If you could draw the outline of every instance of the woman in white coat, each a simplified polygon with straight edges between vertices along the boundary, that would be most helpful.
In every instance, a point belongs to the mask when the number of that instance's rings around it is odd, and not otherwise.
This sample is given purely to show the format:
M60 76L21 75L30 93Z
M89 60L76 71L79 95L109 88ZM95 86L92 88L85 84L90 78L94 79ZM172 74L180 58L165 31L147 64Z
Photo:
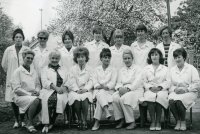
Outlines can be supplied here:
M40 86L39 78L37 73L32 66L29 66L32 64L34 56L35 56L34 52L28 49L29 50L25 50L22 52L23 60L24 60L23 65L22 65L14 71L14 74L13 74L10 82L13 89L14 95L13 100L14 102L19 108L20 113L27 113L29 118L28 119L28 123L27 128L29 132L33 132L38 131L34 128L33 124L33 120L36 115L40 112L41 108L41 103L38 97L41 89L41 84Z
M176 62L176 66L170 69L170 74L172 83L169 91L170 93L168 99L169 99L169 103L170 109L176 121L176 125L174 129L177 130L186 130L186 121L185 123L186 110L191 108L195 103L198 95L198 92L200 85L199 73L195 67L191 65L186 63L185 61L187 57L187 52L183 49L185 48L178 48L180 49L176 49L173 53L174 58Z
M70 68L70 71L75 78L76 80L75 84L76 84L78 88L75 89L77 90L71 90L69 94L69 105L73 105L78 118L78 129L81 129L86 130L87 128L87 122L86 122L88 111L89 102L92 103L92 92L93 84L92 79L93 69L91 66L87 65L87 63L89 59L89 51L84 47L77 47L74 51L74 62L77 63L77 64ZM82 118L81 116L82 114Z
M57 118L58 113L63 114L65 108L68 101L68 89L71 89L75 88L75 80L73 76L69 74L68 70L63 66L61 66L58 64L61 57L61 55L59 51L52 51L49 55L49 60L50 62L48 66L44 67L44 68L41 74L41 78L43 87L40 94L40 98L42 99L42 123L46 125L44 127L42 131L43 132L48 132L53 126L55 122L56 116Z
M94 85L93 98L96 98L97 102L96 103L96 107L94 115L95 121L95 123L92 129L94 131L99 129L99 121L101 118L103 110L104 110L107 119L110 119L111 115L108 109L109 104L112 103L112 95L115 91L114 88L116 83L117 77L117 72L116 68L110 66L111 53L110 49L106 48L103 48L100 54L100 58L102 62L102 65L98 67L96 67L94 71L93 82Z
M74 51L76 47L73 46L74 41L74 37L72 32L68 30L67 30L63 33L62 37L62 41L64 46L57 51L60 51L61 55L60 63L58 63L62 66L65 66L65 68L70 69L74 64L75 66L75 62L73 60L73 51Z
M152 49L151 49L148 55L148 59L147 61L149 65L144 68L143 71L142 79L143 85L145 89L144 97L143 97L139 99L142 104L143 104L147 103L148 107L149 113L151 120L150 130L161 130L161 125L160 121L162 112L162 108L163 106L166 110L168 107L168 90L170 86L171 82L170 80L168 68L162 64L164 64L164 59L162 53L159 49L155 48L154 48Z
M115 44L115 45L110 47L111 53L112 55L111 62L110 64L118 70L119 70L126 65L124 63L123 61L123 57L122 55L124 50L126 49L130 49L130 47L126 45L123 45L124 39L124 32L122 30L118 29L117 28L114 32L113 37Z
M90 60L88 61L88 65L93 66L91 67L95 68L101 65L101 61L99 57L99 55L103 48L109 48L108 44L106 44L106 43L102 41L102 28L99 26L95 26L92 31L94 38L94 40L90 42L84 44L84 46L88 49L90 54L89 56Z
M11 76L12 76L14 71L21 65L23 64L22 52L24 49L28 49L28 47L22 45L22 43L25 38L22 30L18 28L13 32L13 36L12 38L15 44L11 46L8 47L5 51L2 59L2 63L1 64L3 69L6 73L6 82L5 97L5 101L10 102L12 107L13 113L14 113L15 123L13 127L14 128L16 128L20 126L19 123L19 108L14 104L12 99L13 97L13 95L10 83ZM23 121L23 116L21 116L22 124L22 126L26 126L25 125Z
M113 108L115 119L116 120L120 120L118 126L117 124L116 128L121 128L124 124L125 122L129 124L126 128L128 130L134 129L136 126L134 116L134 110L138 105L138 99L143 96L144 90L142 87L141 78L142 73L142 69L138 66L134 64L133 63L133 55L130 49L126 49L123 53L123 60L126 66L120 69L119 72L116 87L115 85L115 90L117 91L113 96Z
M163 26L165 27L162 27L159 34L161 37L163 42L157 45L156 48L160 49L161 53L162 51L163 56L165 59L165 64L169 66L168 67L169 69L176 65L176 63L173 56L173 52L177 49L182 47L179 44L172 42L172 30L167 26Z

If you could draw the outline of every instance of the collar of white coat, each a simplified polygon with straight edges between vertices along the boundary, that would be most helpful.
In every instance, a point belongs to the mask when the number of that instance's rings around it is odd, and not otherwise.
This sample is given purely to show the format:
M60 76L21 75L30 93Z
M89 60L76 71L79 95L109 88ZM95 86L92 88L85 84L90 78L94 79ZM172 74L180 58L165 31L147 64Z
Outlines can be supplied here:
M109 48L111 49L111 50L119 52L124 51L126 49L128 49L128 46L127 46L123 44L122 44L120 48L118 50L117 47L115 45Z
M35 52L43 54L41 53L44 53L49 51L49 50L46 46L42 52L41 52L39 46L34 49L32 50Z
M179 69L177 65L172 68L172 71L174 71L179 74L181 74L188 68L189 64L185 62L184 65L183 69L182 69L180 73Z
M79 66L80 65L76 64L76 69L79 73L80 71L80 76L81 74L85 74L88 70L89 72L90 68L87 64L86 62L85 68L81 71Z
M146 43L141 47L140 48L137 41L136 40L133 44L133 46L138 49L142 49L150 46L147 44L150 44L150 42L146 40Z
M64 51L66 53L72 53L75 49L77 47L72 46L72 47L69 52L65 46L63 46L60 50Z
M105 72L105 73L109 72L113 70L113 69L114 68L109 65L106 69L105 71L103 69L102 65L98 67L97 68L100 72Z
M30 72L28 72L21 64L20 67L19 67L21 71L28 75L32 75L34 70L34 69L31 65L30 68Z
M98 48L98 49L104 47L102 48L106 47L107 44L105 43L101 40L97 43L99 43ZM92 46L96 48L97 48L96 42L98 41L94 40L91 42L91 44Z
M17 53L16 52L15 45L16 44L12 45L10 49L16 58L17 58ZM19 52L20 55L22 53L24 49L31 49L25 46L23 44L22 47Z
M153 73L154 73L154 69L152 63L150 66L149 64L146 68ZM156 70L157 71L162 70L163 67L164 69L164 65L160 64Z
M122 68L121 69L122 72L127 72L129 70L133 70L138 66L134 64L133 64L129 67L126 66L126 65Z

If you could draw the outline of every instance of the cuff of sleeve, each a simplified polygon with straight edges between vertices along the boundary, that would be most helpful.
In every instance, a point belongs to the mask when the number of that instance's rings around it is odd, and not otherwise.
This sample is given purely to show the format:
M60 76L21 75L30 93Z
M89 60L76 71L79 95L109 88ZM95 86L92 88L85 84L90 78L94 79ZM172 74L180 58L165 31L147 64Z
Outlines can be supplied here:
M31 96L32 93L28 92L27 91L27 95L30 96Z
M118 89L119 88L123 87L123 84L119 83L121 84L117 84L115 87L116 92Z
M135 88L131 86L131 84L126 84L128 85L124 85L124 87L128 88L132 91L136 90L134 89Z
M174 92L174 91L176 87L174 86L172 86L169 91L169 93Z
M94 89L95 88L98 86L100 86L100 84L98 83L94 85Z
M50 89L50 85L53 83L49 81L47 83L47 88Z

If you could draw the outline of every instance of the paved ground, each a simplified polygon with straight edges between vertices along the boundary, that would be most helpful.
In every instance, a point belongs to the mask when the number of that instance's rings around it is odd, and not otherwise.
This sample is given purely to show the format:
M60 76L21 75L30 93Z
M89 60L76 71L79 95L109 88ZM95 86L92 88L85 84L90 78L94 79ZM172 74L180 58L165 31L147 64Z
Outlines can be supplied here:
M130 134L134 133L135 134L149 134L160 133L160 132L154 131L149 131L149 127L148 123L145 127L146 128L140 128L139 124L138 127L136 129L129 131L125 130L125 128L115 130L117 129L113 128L115 127L115 124L108 125L104 125L105 121L103 121L103 123L98 131L94 132L89 129L86 131L79 131L77 130L75 125L71 126L71 129L69 130L68 126L63 124L63 116L61 115L59 115L58 119L57 119L55 127L48 133L53 134L89 134L93 133L98 134L119 134L123 133ZM193 108L193 126L192 130L188 130L183 132L173 130L173 127L175 126L172 126L175 122L172 116L171 117L171 123L172 125L167 129L162 129L161 133L163 134L167 134L171 133L176 134L200 134L200 99L199 97L196 104ZM24 134L28 133L26 129L24 128L12 129L13 124L14 120L13 119L5 122L0 122L0 134ZM187 126L191 125L190 124L189 110L188 112L187 110L187 114L186 118L187 122ZM35 128L39 131L36 133L41 133L42 127L43 126L39 126ZM137 111L135 112L136 118L139 116L139 112ZM112 123L114 121L113 116L111 119ZM34 121L37 122L37 119ZM4 116L2 115L0 115L0 116Z

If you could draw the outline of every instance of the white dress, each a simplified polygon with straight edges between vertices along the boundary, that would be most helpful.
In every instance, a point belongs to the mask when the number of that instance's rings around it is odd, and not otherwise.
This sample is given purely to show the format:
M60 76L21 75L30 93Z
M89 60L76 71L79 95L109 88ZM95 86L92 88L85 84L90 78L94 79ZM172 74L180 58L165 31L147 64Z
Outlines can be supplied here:
M169 49L167 63L168 63L168 67L169 69L175 66L176 64L175 59L174 61L173 52L177 49L182 47L180 45L173 42L171 42ZM159 44L155 47L159 49L160 49L161 53L162 52L164 59L165 57L165 52L163 42Z
M62 66L63 66L68 69L70 69L74 64L75 66L75 63L73 59L73 53L76 47L72 46L72 47L69 52L68 50L67 50L65 46L64 46L58 50L61 54L61 59L59 64Z
M156 102L160 104L166 109L167 109L169 105L168 100L168 91L170 87L171 81L169 75L169 71L167 67L163 65L160 64L156 71L154 73L154 69L152 65L153 64L146 66L143 70L142 80L143 84L143 85L145 89L144 97L143 97L139 99L141 103L146 102L144 101L152 102ZM161 86L163 89L157 93L152 92L149 88L152 87L159 87L157 86Z
M88 62L88 65L93 66L91 67L95 68L101 65L100 56L100 52L101 52L103 48L109 48L108 44L104 43L103 41L99 41L98 43L94 40L91 42L85 43L84 45L89 51L89 58L90 58Z
M171 100L178 100L182 101L182 102L186 109L190 109L195 103L198 95L198 91L200 86L200 82L199 75L197 69L193 66L187 63L184 63L184 66L181 72L179 70L177 66L174 66L174 67L170 69L170 73L171 81L172 81L171 86L169 91L170 93L168 99ZM175 88L180 87L181 87L186 84L188 86L186 86L189 91L189 92L182 94L177 94L174 92Z
M119 93L118 88L128 87L131 91L128 92L119 98L123 101L123 103L130 106L134 109L136 109L138 105L139 102L138 99L143 96L144 90L142 86L141 78L142 74L142 70L139 66L132 64L131 67L128 68L126 67L121 68L119 72L117 83L115 87L115 88L117 92L114 94L113 95L114 98L116 94L118 97Z
M30 106L36 98L39 98L36 96L31 96L31 95L33 91L38 91L38 93L41 89L41 87L38 76L36 72L33 67L30 68L30 72L29 72L22 66L21 66L15 70L12 76L11 81L10 80L13 89L14 95L13 100L16 105L20 108L20 113L25 113L26 111Z
M93 94L93 98L95 98L99 91L100 92L101 90L105 91L105 95L106 95L105 97L107 102L110 103L112 102L112 95L115 91L114 88L116 83L117 77L117 72L116 68L109 66L107 67L105 71L104 71L102 66L98 66L100 67L96 67L94 71L93 82L95 91L94 89ZM108 87L109 89L110 90L106 91L103 89L96 90L95 88L101 85L102 85L103 85ZM101 100L100 100L98 101L103 101Z
M13 46L9 46L5 51L3 56L1 65L2 65L3 70L7 73L6 78L6 82L5 97L5 101L9 102L13 102L12 97L13 99L13 95L10 83L11 76L12 76L14 71L21 65L23 64L23 62L22 53L24 49L31 49L27 47L22 45L22 47L18 54L18 57L17 55L15 47L15 45L11 45Z
M37 47L33 49L33 51L35 54L34 60L33 61L33 65L35 68L36 72L37 72L40 79L41 79L41 72L45 66L47 66L49 63L49 56L50 50L47 48L46 48L41 52L39 47Z
M49 120L48 105L48 100L51 95L55 90L51 89L50 86L52 82L55 86L57 82L57 74L55 70L46 66L43 70L41 74L41 78L43 87L40 93L40 97L42 100L42 123L45 124L49 124ZM63 84L60 86L62 87L66 86L67 87L70 89L72 89L76 88L75 81L74 77L70 74L68 70L63 66L61 66L57 71L62 79L63 79ZM65 108L68 101L68 92L66 91L65 90L63 94L57 94L57 98L56 113L63 113Z
M135 65L137 65L141 67L142 68L143 68L148 65L147 62L148 54L151 49L155 47L154 46L152 42L146 41L146 43L141 47L140 48L137 41L133 42L131 45L131 49L133 53L134 61Z
M126 45L121 44L123 45L118 49L117 50L116 46L111 46L110 48L112 56L111 58L110 65L114 67L118 70L119 70L126 65L124 64L123 59L123 51L127 49L130 49L130 47Z
M90 66L86 64L84 69L82 70L80 70L80 68L77 64L75 65L74 66L70 68L70 72L72 73L76 80L75 84L77 85L79 91L79 89L87 89L88 92L87 92L83 94L79 94L75 91L71 90L68 96L69 101L69 105L72 105L73 104L75 100L81 101L85 101L83 100L88 99L92 104L93 99L92 98L92 90L91 90L93 87L92 74L93 76L93 68Z

